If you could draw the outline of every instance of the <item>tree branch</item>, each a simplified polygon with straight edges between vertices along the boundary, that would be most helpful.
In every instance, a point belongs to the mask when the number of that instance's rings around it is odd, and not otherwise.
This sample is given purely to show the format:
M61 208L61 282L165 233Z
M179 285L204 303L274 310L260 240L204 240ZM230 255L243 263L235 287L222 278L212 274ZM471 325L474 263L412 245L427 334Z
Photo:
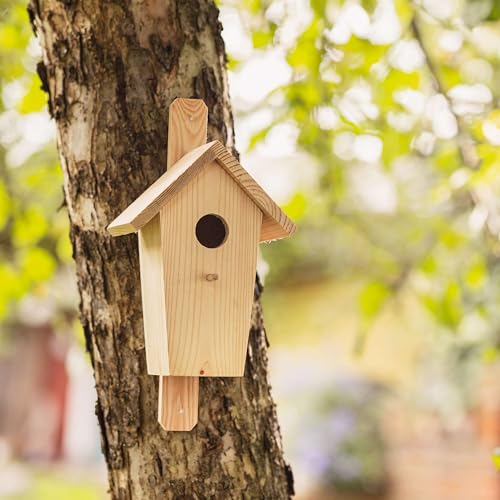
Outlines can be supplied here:
M453 104L447 93L448 92L440 78L438 70L426 45L423 39L421 30L416 11L410 23L411 32L419 45L424 55L426 65L431 76L436 92L443 95L447 102L451 113L453 114L456 120L458 129L458 134L457 143L464 165L472 169L476 169L480 166L480 161L475 151L474 142L467 131L462 117L457 114L453 108Z

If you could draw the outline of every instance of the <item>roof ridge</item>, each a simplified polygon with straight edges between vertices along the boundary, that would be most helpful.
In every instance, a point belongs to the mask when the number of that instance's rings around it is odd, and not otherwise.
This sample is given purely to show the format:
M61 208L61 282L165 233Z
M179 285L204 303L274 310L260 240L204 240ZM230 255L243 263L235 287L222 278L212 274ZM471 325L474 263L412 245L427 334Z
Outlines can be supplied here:
M111 222L107 228L108 232L114 236L122 235L138 231L154 217L165 203L196 176L206 165L215 160L233 179L262 211L264 215L262 224L261 241L268 241L285 237L295 232L296 226L262 188L241 165L238 161L220 141L216 140L191 150L173 165Z

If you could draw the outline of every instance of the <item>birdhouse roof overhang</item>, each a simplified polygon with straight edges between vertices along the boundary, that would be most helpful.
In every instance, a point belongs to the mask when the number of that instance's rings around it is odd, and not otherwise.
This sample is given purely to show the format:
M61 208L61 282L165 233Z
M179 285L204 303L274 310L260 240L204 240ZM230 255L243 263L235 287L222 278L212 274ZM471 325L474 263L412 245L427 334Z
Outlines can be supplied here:
M261 210L263 214L261 233L261 241L268 241L280 239L288 236L296 231L296 226L229 152L219 141L213 141L190 151L172 166L118 216L107 228L108 232L114 236L123 235L138 231L156 215L160 209L199 173L208 164L215 161L224 169Z

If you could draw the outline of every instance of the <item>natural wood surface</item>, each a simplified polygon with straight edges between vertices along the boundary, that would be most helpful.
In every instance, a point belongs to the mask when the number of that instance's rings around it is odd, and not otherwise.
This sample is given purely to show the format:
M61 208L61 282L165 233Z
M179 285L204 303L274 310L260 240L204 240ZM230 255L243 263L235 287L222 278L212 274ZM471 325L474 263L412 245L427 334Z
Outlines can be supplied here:
M189 152L181 158L163 175L140 196L125 209L108 227L108 231L114 236L127 234L138 230L147 222L182 189L187 185L209 164L215 159L220 166L236 181L243 190L264 213L260 238L261 242L274 240L286 237L296 231L295 225L261 187L219 141L213 141Z
M167 161L167 175L174 164L194 148L207 142L208 109L201 99L177 99L173 101L169 108L168 148ZM198 416L198 405L199 381L198 377L168 377L160 376L158 403L158 421L165 430L178 431L189 431L197 424ZM166 284L163 280L168 279L169 269L176 265L175 261L166 259L162 249L160 261L164 264L157 269L157 273L163 273L162 280L164 287L159 293L163 300L162 310L168 310L168 297L166 297ZM162 338L157 340L157 345L166 348L164 342L169 340L168 316L162 328L155 333ZM163 249L165 244L164 221L164 211L162 210L158 216L161 241L159 248Z
M163 428L168 431L189 431L193 429L197 423L198 417L199 383L198 377L178 377L171 376L167 377L159 377L158 419Z
M140 230L138 234L142 305L143 313L147 371L149 375L169 375L168 337L165 302L164 297L164 281L163 264L161 248L160 219L159 213Z
M262 212L231 177L215 162L211 162L160 211L162 240L163 262L172 264L165 267L165 283L169 340L170 371L172 375L234 377L243 375L247 348ZM217 248L206 248L195 237L195 227L199 219L207 214L215 214L223 218L227 227L227 236L225 242Z
M204 145L207 141L208 109L202 99L193 99L177 98L171 104L169 110L169 123L167 161L167 168L170 169L179 160L196 147Z
M213 148L213 143L209 143L190 151L171 167L135 200L115 219L111 223L107 229L111 235L118 236L136 232L151 220L168 201L174 197L181 188L189 183L199 172L204 166L215 158L215 152Z

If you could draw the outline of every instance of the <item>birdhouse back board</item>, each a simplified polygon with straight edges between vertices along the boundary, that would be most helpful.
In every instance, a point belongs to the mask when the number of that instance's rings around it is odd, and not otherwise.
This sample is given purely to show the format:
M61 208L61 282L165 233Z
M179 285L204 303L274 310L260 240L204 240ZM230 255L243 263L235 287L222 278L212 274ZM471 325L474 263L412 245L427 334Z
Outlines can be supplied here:
M217 162L213 161L209 164L160 210L160 225L167 321L169 370L171 376L243 376L252 308L258 246L262 221L262 212L251 199Z

